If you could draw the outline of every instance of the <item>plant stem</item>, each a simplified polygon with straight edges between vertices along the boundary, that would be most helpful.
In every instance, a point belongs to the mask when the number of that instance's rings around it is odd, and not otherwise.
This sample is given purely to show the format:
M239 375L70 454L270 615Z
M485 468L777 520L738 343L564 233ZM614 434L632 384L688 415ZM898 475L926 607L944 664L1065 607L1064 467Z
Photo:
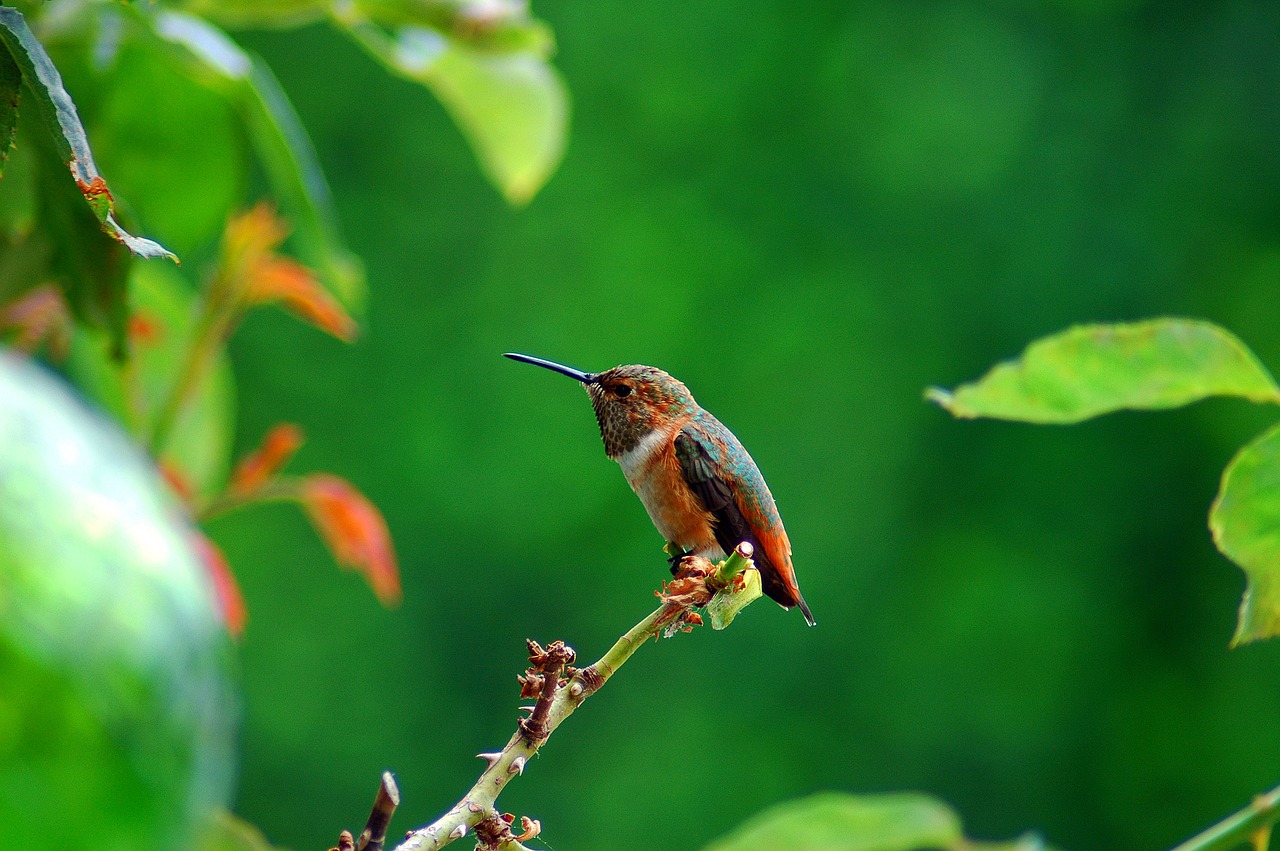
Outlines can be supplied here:
M233 311L211 294L204 299L191 343L174 383L161 403L151 424L147 442L153 457L159 458L167 443L170 434L177 420L205 379L214 360L229 333L233 320Z
M1171 851L1226 851L1252 842L1254 837L1264 831L1268 831L1280 818L1280 786L1262 795L1257 796L1248 806L1176 847Z
M528 762L555 729L598 689L650 638L661 634L664 629L690 610L680 602L668 601L631 628L595 663L574 673L563 685L558 687L548 709L541 718L545 735L534 741L522 730L518 731L500 752L478 755L490 763L469 792L443 816L431 824L412 833L394 851L433 851L463 837L481 821L497 815L496 800L506 782L523 771ZM524 847L507 843L504 847Z

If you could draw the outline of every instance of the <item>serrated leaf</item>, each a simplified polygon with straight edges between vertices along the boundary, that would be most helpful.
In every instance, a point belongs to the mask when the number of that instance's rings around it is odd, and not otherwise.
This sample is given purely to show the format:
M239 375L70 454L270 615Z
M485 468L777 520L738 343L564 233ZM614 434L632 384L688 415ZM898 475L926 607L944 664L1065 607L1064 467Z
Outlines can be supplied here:
M309 138L296 112L266 63L243 50L222 31L200 18L172 11L161 11L151 18L155 34L168 46L189 74L221 91L239 110L255 152L262 165L273 193L293 229L291 240L300 258L315 271L322 283L350 309L359 309L365 294L364 270L358 258L344 246L331 194Z
M389 35L378 27L364 21L346 21L347 29L376 57L396 73L425 85L439 98L462 129L491 181L513 205L526 203L540 190L558 165L563 153L568 117L568 95L558 73L537 50L514 52L487 52L423 26L404 26Z
M1242 448L1224 471L1219 492L1210 512L1209 523L1217 547L1242 568L1246 576L1246 588L1240 606L1237 626L1232 642L1233 646L1280 635L1280 426L1276 426Z
M109 189L97 169L74 103L66 91L57 68L16 9L0 6L0 41L20 70L26 87L37 110L43 118L60 160L69 168L71 177L95 215L103 231L140 257L178 260L172 253L154 241L134 236L123 229L114 218L114 204Z
M1168 409L1213 396L1237 396L1256 402L1280 403L1280 389L1252 352L1230 332L1205 321L1164 318L1129 324L1078 326L1032 343L1017 360L998 364L979 380L949 392L933 387L925 395L959 418L983 417L1046 424L1069 424L1121 409Z
M775 806L753 817L730 834L706 847L705 851L833 851L918 851L956 847L963 839L960 820L948 806L929 796L911 793L858 796L842 793L826 792Z
M12 148L15 139L22 78L19 67L7 51L0 51L0 177L3 176L5 163Z

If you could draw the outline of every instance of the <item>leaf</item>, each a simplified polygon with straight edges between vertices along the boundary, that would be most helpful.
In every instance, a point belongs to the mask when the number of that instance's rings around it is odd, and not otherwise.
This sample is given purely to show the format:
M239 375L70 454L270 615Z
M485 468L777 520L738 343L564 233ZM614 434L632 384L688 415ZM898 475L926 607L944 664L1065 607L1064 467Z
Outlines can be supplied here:
M259 491L292 457L305 441L300 426L290 423L280 423L273 427L264 437L259 447L242 458L237 464L230 483L230 492L240 496L247 496Z
M194 851L276 851L257 827L224 810L218 810L214 814Z
M176 257L156 242L129 234L115 221L113 197L97 169L73 101L64 88L60 74L45 50L28 27L21 13L12 8L0 6L0 40L22 73L23 81L33 96L32 101L44 120L60 159L70 170L73 179L105 233L122 243L133 253L145 258L166 258L176 261Z
M1224 471L1219 492L1210 511L1209 524L1217 547L1245 571L1246 587L1240 607L1237 626L1231 646L1280 635L1280 426L1275 426L1241 449Z
M441 101L464 132L489 178L512 204L526 204L545 183L562 158L568 119L568 98L563 82L540 50L510 52L488 52L424 26L403 26L389 35L378 26L362 20L343 19L348 31L389 69L409 79L425 84Z
M0 51L0 177L3 176L4 166L15 139L22 78L19 67L7 51Z
M122 371L110 361L103 341L89 329L79 329L74 338L68 369L79 386L122 421L141 430L154 419L163 400L172 389L194 332L195 297L177 269L157 264L135 264L130 275L130 287L137 307L129 328L134 350L130 368ZM235 385L228 357L221 352L191 401L178 417L159 459L191 486L198 497L209 497L219 490L229 471L235 414Z
M1239 396L1255 402L1280 403L1280 388L1248 348L1232 334L1206 321L1165 318L1129 324L1077 326L1030 344L1018 360L995 365L983 378L950 392L932 387L925 395L959 418L984 417L1036 423L1069 424L1121 409L1163 409L1181 406L1211 396Z
M949 807L929 796L913 793L856 796L842 793L825 792L772 807L753 817L730 834L706 847L705 851L835 851L919 851L957 847L963 839L960 821Z
M339 563L364 575L380 601L387 606L398 605L402 596L396 557L388 528L382 514L372 502L344 479L330 474L311 474L301 480L301 500L309 517Z
M300 257L315 270L324 285L351 309L358 308L365 296L364 270L358 258L344 246L330 191L313 146L292 105L265 62L243 50L222 31L195 16L163 10L150 18L154 32L187 73L217 88L237 106L272 190L294 228L292 240Z

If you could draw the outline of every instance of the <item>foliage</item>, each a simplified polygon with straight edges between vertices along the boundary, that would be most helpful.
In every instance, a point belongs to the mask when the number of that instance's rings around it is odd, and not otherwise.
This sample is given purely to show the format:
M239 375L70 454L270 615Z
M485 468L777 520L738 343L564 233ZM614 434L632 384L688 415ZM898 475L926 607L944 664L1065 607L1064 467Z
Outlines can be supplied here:
M1159 409L1177 407L1214 395L1239 396L1257 402L1280 403L1280 389L1248 348L1228 332L1209 323L1177 319L1158 319L1136 324L1078 327L1031 344L1017 361L998 365L976 382L949 392L932 389L927 395L956 416L969 418L982 416L1037 423L1071 423L1125 408ZM1243 448L1226 468L1208 521L1219 549L1242 567L1248 577L1233 645L1280 635L1280 502L1280 435L1273 428Z

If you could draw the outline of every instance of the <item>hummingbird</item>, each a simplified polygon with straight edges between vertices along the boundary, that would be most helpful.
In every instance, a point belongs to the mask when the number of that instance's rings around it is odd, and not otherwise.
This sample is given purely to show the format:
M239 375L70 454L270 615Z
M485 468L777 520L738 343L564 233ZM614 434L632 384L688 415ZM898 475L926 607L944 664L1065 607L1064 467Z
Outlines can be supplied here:
M504 357L549 369L582 382L592 402L607 456L619 464L628 483L641 500L654 525L670 544L673 564L686 555L699 555L718 562L745 540L755 548L754 561L761 577L764 593L787 609L798 606L810 627L816 623L798 587L792 563L790 543L773 498L755 462L734 434L709 412L698 405L685 384L663 370L643 365L621 365L599 373L587 373L552 361L510 352Z

